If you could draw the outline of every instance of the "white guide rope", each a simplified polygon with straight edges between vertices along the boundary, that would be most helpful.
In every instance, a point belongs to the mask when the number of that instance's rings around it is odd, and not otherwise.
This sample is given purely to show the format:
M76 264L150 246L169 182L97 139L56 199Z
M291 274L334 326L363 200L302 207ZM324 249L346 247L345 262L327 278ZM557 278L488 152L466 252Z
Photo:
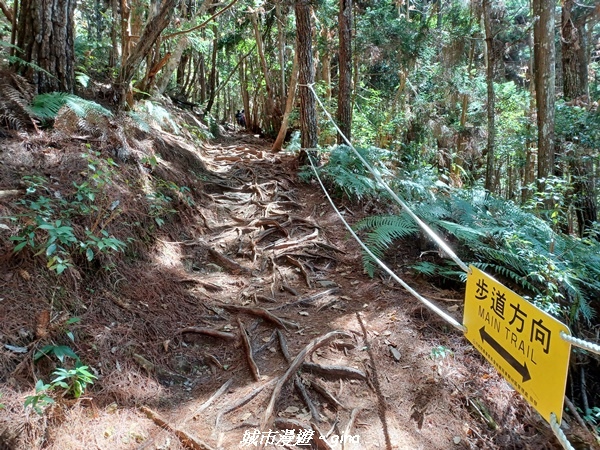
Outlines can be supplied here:
M319 183L329 202L347 229L367 254L387 273L410 293L436 314L456 328L464 333L467 329L452 317L428 300L422 296L400 278L388 267L372 253L372 252L360 239L338 210L322 182L313 163L312 156L308 153L308 158L312 169Z

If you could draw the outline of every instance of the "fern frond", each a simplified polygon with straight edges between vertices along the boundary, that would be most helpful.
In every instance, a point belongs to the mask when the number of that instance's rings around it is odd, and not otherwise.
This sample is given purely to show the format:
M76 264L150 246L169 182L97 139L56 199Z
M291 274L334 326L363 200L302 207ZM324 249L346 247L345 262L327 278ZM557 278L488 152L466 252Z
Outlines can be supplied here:
M84 118L93 111L107 117L112 117L112 113L107 109L95 102L90 101L69 93L55 92L42 94L35 97L27 108L28 112L35 117L42 119L55 119L62 107L66 105L77 117Z

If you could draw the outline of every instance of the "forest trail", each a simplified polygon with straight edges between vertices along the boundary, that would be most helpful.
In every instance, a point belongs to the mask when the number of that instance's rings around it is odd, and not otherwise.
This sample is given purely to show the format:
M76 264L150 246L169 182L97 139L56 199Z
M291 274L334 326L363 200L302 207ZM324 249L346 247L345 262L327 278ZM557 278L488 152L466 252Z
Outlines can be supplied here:
M81 345L82 359L98 369L99 379L89 394L78 401L54 407L47 421L32 413L22 415L22 395L13 383L0 384L12 422L47 449L105 449L254 448L253 441L271 439L265 448L295 448L294 443L310 442L318 449L560 449L547 425L454 329L419 304L403 290L380 278L371 279L363 273L361 254L315 182L305 183L297 178L297 156L272 153L267 143L250 135L237 134L204 145L197 154L209 173L188 225L155 240L149 258L130 267L127 278L110 282L114 289L94 294L81 315L89 341ZM408 282L459 318L462 304L461 292L443 291L414 278ZM291 373L281 391L272 397L274 386L304 349L307 353L304 363ZM342 207L350 223L360 219L364 206L347 204ZM401 253L390 264L401 273L404 262ZM327 444L316 439L320 432L327 437ZM15 330L0 330L7 336Z

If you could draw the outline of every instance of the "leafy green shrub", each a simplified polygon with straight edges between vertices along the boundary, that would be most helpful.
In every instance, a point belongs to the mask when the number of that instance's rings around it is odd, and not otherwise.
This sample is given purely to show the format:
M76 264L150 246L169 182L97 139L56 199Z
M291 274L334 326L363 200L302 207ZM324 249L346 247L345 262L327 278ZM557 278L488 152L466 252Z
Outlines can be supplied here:
M67 358L74 360L74 367L70 368L60 367L56 368L53 372L54 377L50 383L46 384L40 379L36 384L35 388L36 392L35 395L27 396L24 403L25 408L29 406L40 415L44 412L45 408L56 402L51 395L52 392L62 388L61 396L71 396L78 399L84 392L87 386L92 384L97 377L88 371L88 366L83 365L78 355L67 345L48 344L34 354L33 361L36 362L45 357L55 357L63 367L68 363ZM68 338L73 342L76 340L73 334L68 328L65 328L65 332ZM66 327L81 320L77 317L72 317L65 324Z
M110 159L101 162L96 152L82 155L88 160L87 180L80 185L73 183L75 191L70 198L53 195L48 186L48 181L42 176L28 176L23 178L27 186L28 197L17 202L24 210L20 215L9 217L12 221L20 222L21 226L16 234L9 238L15 243L14 251L19 252L28 247L35 251L35 256L44 255L47 259L47 267L59 274L72 265L72 257L74 253L83 253L88 261L92 261L97 254L124 251L125 243L109 234L105 229L96 229L102 221L105 227L117 214L118 200L108 204L104 188L111 183L111 178L114 174L113 168L117 165ZM84 236L77 236L72 221L87 217L92 224L92 229L85 229Z
M87 386L92 384L97 377L88 371L88 366L82 365L79 361L74 369L57 368L53 373L54 377L50 383L46 384L40 379L35 385L36 394L31 396L26 397L24 404L26 408L29 406L41 415L47 406L55 403L54 399L49 395L51 391L55 391L59 388L63 389L62 396L71 396L75 398L79 398L84 393Z

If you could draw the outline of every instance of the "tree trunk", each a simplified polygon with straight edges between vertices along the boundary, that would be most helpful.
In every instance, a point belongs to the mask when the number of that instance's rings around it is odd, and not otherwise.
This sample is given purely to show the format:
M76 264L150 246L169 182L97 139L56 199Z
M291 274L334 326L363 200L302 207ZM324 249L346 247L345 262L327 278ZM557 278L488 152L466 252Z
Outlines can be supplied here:
M301 147L310 151L316 148L318 143L317 134L317 126L316 103L315 98L309 86L314 83L314 66L313 61L311 11L310 0L297 0L295 4L297 49L299 69L299 82L301 137Z
M118 5L119 5L118 0L111 0L111 8L112 20L110 33L111 39L111 46L109 58L109 67L116 67L118 63L119 59L118 31L119 18Z
M165 0L159 13L148 22L135 48L131 51L123 65L121 66L117 80L115 84L115 89L117 104L119 108L124 107L126 102L132 100L131 95L131 82L144 58L150 53L154 44L168 24L177 0Z
M212 107L215 100L216 82L217 68L216 68L218 52L218 38L219 34L216 26L213 26L213 31L214 35L212 51L211 64L211 71L209 77L208 95L208 99L207 104L205 109L205 113L209 113Z
M542 192L544 188L544 180L553 174L555 156L554 133L555 76L555 54L554 33L555 25L554 8L555 2L551 0L533 0L534 28L534 73L536 89L537 120L538 128L538 181Z
M332 53L331 49L332 43L332 32L323 24L320 34L321 36L321 44L323 49L321 58L320 59L321 68L320 73L320 79L325 83L325 96L326 104L329 105L332 97L331 65Z
M43 93L55 91L72 92L74 87L74 20L75 0L22 0L18 14L16 44L23 52L18 55L23 59L40 67L43 71L34 69L24 64L19 70L34 84L38 93Z
M162 75L160 79L156 83L156 87L155 89L158 94L163 94L168 86L172 76L176 69L179 67L183 53L187 47L188 43L188 40L186 36L182 36L178 42L168 61L164 67Z
M585 26L588 14L591 14L590 10L580 11L575 10L575 0L564 0L562 8L561 23L561 41L563 76L563 91L565 100L571 100L585 96L588 103L588 72L587 49L585 42L586 31ZM585 154L585 150L579 143L573 143L573 154L568 158L569 164L569 169L573 176L573 191L572 196L578 223L579 236L582 237L597 219L596 182L595 178L593 156Z
M246 122L246 129L252 129L251 125L250 104L250 94L249 96L247 81L245 65L243 60L239 67L239 74L241 95L244 108L243 109L245 114Z
M251 18L253 25L259 58L265 82L266 94L264 105L264 111L265 133L270 136L274 135L275 130L279 128L281 117L276 117L275 110L274 99L275 95L271 80L271 74L266 59L263 48L263 42L258 23L258 12L251 13Z
M339 81L338 100L337 119L339 128L348 141L351 141L352 107L352 29L352 0L339 0ZM337 141L338 144L345 144L345 139L338 132Z
M594 222L598 220L598 211L596 197L596 180L594 170L594 158L589 155L581 155L578 151L577 158L571 168L575 179L574 182L573 195L575 199L575 208L578 221L578 228L579 236L583 237L587 231L591 229Z
M283 105L285 101L286 97L285 68L285 26L284 17L282 11L281 2L278 2L276 6L276 12L278 28L278 52L280 68L279 74L280 78L279 97L280 95L280 104Z
M296 52L294 59L290 83L288 90L288 95L280 129L277 137L272 147L272 152L277 152L281 151L287 132L289 116L293 108L298 78L298 58Z
M495 139L496 135L495 120L495 103L494 80L495 55L494 46L494 38L491 21L491 0L483 0L483 16L485 32L486 52L486 73L487 95L487 112L488 132L486 154L487 152L486 165L485 188L488 192L493 193L495 189L495 179L494 175L495 159Z
M588 76L586 50L586 46L584 42L585 30L585 16L579 18L573 11L575 0L563 0L561 20L561 41L563 77L563 92L565 100L571 100L587 94L588 80Z

